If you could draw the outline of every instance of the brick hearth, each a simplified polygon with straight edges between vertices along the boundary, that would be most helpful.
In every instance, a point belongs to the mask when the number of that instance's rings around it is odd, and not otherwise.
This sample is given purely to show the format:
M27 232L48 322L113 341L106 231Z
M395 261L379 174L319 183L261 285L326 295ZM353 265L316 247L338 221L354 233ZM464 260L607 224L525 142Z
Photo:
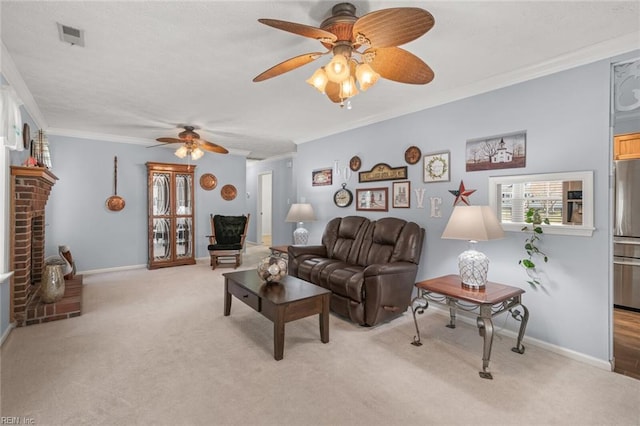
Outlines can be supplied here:
M39 293L45 256L45 207L52 188L58 178L46 168L11 166L11 197L10 263L14 272L10 289L10 320L21 326L67 318L80 315L81 307L82 277L65 282L65 297L55 304L44 304L40 302Z

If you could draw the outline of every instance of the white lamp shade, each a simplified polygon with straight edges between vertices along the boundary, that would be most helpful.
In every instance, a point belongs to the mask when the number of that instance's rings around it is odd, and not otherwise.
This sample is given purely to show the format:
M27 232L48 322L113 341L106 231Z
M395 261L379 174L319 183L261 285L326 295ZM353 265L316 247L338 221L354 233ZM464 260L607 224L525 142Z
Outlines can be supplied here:
M504 238L504 233L494 211L488 206L455 206L447 225L442 235L443 239L458 239L476 242ZM489 258L482 253L473 249L469 249L460 254L458 258L458 263L460 278L464 285L477 289L481 289L486 285L489 265Z
M187 148L183 145L182 145L175 151L175 155L180 158L185 158L188 152Z
M360 86L361 90L365 91L376 83L380 76L368 64L364 63L358 65L356 69L356 77Z
M204 151L199 148L194 148L196 149L192 150L191 155L192 160L197 160L203 156L204 155Z
M483 241L504 238L504 232L495 214L490 206L455 206L442 235L442 239L458 239L472 241Z
M308 203L301 203L299 204L292 204L288 213L285 220L287 222L310 222L316 220L312 206Z

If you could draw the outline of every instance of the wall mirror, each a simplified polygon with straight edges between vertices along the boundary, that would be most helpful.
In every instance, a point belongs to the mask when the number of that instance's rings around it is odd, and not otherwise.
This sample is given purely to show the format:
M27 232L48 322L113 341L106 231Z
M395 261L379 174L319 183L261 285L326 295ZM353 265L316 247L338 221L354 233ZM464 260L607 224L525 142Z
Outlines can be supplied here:
M520 231L525 224L525 214L529 208L539 209L543 217L549 218L550 225L543 225L544 232L548 234L591 236L594 230L593 177L593 171L550 173L544 174L500 176L489 178L489 204L495 212L505 231Z

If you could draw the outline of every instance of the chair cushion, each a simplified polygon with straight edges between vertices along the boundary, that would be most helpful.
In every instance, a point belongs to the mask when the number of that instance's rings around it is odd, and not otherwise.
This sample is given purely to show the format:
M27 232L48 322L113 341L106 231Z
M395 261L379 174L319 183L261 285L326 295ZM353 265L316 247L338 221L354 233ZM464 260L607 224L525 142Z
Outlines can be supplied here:
M247 218L246 216L232 216L214 215L214 222L216 245L231 245L236 244L240 245L242 236L244 231Z
M223 250L242 250L242 245L238 243L239 244L214 244L208 245L208 250L210 251Z

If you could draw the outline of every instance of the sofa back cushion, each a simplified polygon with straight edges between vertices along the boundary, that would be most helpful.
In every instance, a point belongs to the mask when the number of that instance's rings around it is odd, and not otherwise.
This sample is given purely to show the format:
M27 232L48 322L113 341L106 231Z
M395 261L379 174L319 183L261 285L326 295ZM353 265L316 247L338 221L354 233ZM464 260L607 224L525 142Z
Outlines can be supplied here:
M350 216L342 218L334 218L326 226L322 239L322 244L326 247L329 258L340 260L347 263L356 264L365 233L371 222L366 218L358 216Z
M357 264L363 266L374 264L380 264L404 261L419 264L424 232L416 223L397 218L388 217L383 218L371 223L364 237L358 258Z

